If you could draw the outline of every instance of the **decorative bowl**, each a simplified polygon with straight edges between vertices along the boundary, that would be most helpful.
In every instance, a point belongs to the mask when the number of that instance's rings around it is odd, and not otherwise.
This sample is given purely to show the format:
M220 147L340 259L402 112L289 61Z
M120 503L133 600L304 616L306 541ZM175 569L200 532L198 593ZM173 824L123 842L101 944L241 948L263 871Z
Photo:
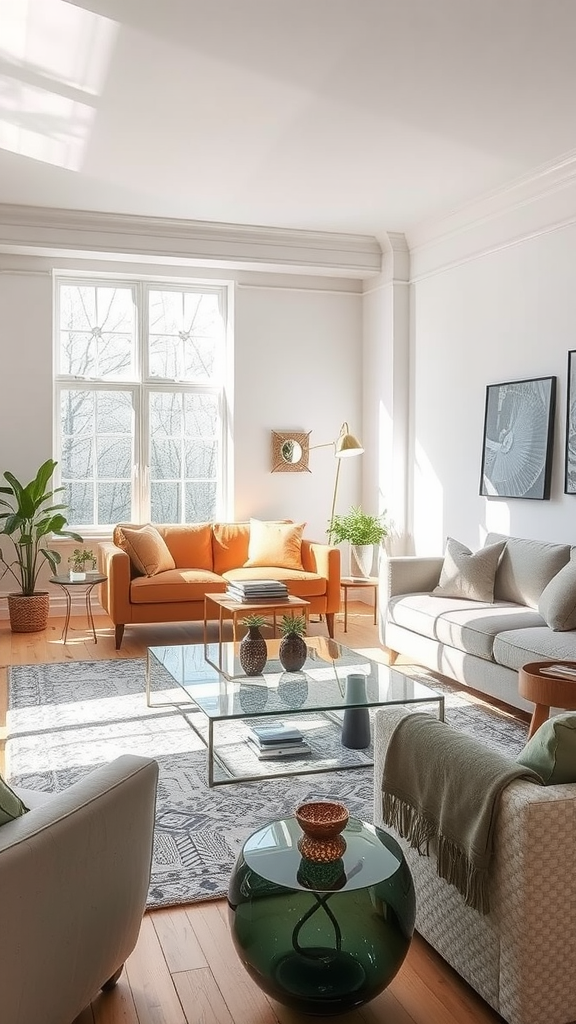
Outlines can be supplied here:
M312 839L323 841L332 839L340 834L348 823L349 813L345 805L339 802L331 801L314 801L299 805L296 809L295 816L303 832Z

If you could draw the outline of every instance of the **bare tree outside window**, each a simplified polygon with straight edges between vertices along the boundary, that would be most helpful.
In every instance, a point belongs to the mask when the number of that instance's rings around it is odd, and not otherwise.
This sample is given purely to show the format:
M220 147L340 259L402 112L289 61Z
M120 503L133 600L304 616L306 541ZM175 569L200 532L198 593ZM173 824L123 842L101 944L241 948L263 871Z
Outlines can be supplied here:
M226 395L224 390L226 349L225 290L149 284L145 282L91 282L63 279L58 282L56 400L59 411L57 456L70 512L69 521L79 527L103 527L122 521L183 522L209 521L223 513L223 444Z

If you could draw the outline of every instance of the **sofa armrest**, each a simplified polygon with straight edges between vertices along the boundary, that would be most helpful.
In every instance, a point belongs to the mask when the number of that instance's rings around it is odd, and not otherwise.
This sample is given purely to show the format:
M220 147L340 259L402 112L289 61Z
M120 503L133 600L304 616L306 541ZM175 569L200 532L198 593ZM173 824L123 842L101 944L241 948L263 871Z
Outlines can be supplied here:
M148 893L153 839L158 765L154 759L125 755L95 770L65 790L51 795L34 809L0 828L0 904L2 908L2 956L0 960L0 983L2 994L2 1020L53 1023L73 1020L128 957L136 944Z
M340 608L341 594L340 582L341 576L340 549L328 544L302 539L302 563L305 571L314 572L325 578L327 582L326 591L326 613L330 614L339 612Z
M381 594L382 608L390 598L397 595L412 593L427 593L433 590L438 584L442 567L444 560L443 556L388 556L383 559L381 577Z
M119 623L124 624L131 621L130 595L131 571L129 555L111 541L104 541L99 543L97 548L98 566L101 573L107 576L107 581L99 586L99 599L104 609L109 615L115 625Z

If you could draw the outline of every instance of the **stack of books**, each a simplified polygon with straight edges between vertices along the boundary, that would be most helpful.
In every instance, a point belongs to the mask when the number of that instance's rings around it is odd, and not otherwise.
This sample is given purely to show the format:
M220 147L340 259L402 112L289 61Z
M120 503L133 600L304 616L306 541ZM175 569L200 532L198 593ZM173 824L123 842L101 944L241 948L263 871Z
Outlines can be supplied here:
M235 600L243 602L266 600L280 600L288 598L288 590L286 584L280 581L270 580L257 580L255 581L234 581L229 584L226 592L227 596L231 597Z
M281 724L272 725L255 726L251 728L247 737L248 744L261 760L299 756L305 756L311 754L311 749L300 730Z

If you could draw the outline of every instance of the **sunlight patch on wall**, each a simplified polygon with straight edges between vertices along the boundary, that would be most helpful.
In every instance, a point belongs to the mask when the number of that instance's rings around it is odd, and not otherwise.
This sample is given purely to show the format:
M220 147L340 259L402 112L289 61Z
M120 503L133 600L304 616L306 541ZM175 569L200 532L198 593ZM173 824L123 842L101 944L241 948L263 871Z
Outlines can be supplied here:
M59 0L0 0L0 148L75 171L80 168L97 110L96 99L103 89L118 28L117 23Z

